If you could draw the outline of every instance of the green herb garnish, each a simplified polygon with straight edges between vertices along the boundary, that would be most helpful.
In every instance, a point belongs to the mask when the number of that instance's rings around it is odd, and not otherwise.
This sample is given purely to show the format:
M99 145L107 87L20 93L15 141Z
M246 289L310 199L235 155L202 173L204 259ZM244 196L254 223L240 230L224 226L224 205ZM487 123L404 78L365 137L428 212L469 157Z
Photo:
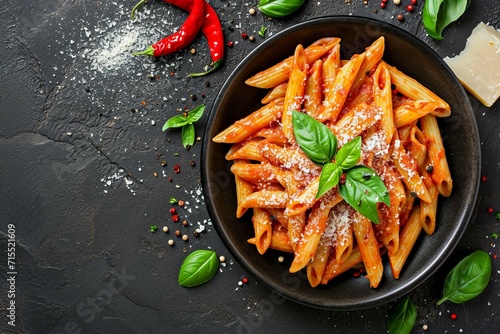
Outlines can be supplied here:
M178 201L174 198L172 198L174 197L170 198L169 203L172 204L177 204Z
M153 233L155 233L158 229L159 228L155 225L151 225L150 227L150 231Z
M270 17L279 18L287 16L294 12L298 9L304 4L305 0L260 0L258 8L261 12Z
M441 305L444 301L449 300L455 303L463 303L479 295L487 286L490 280L492 268L491 260L488 254L482 250L477 250L459 262L449 273L446 278L443 293L442 299L437 302L437 305Z
M326 126L312 117L302 112L293 111L292 120L296 141L307 156L315 163L322 166L318 191L316 198L320 197L337 185L338 190L343 199L356 210L371 221L378 224L379 220L377 203L381 202L390 207L390 200L388 190L380 177L371 169L363 165L357 165L361 155L361 138L357 137L344 145L337 151L337 139L331 130Z
M163 126L162 131L173 128L182 128L182 142L184 147L187 148L193 145L195 141L195 129L193 123L197 121L201 118L203 114L205 109L205 105L201 105L186 114L174 116L167 120Z
M197 250L186 257L181 266L178 277L178 284L185 287L193 287L208 282L216 274L218 267L218 259L216 254L214 251L206 250Z
M424 6L422 16L422 22L429 36L437 40L443 39L442 32L447 26L461 17L470 4L470 0L426 0Z
M402 334L411 333L416 321L417 316L417 312L416 307L409 297L407 297L400 302L390 310L387 318L388 332L390 334Z
M259 29L258 35L263 38L265 37L265 32L266 34L267 28L265 26L261 26L260 31Z
M496 233L491 233L491 237L495 239L496 239L500 236Z
M495 216L496 219L500 219L500 213L496 213Z

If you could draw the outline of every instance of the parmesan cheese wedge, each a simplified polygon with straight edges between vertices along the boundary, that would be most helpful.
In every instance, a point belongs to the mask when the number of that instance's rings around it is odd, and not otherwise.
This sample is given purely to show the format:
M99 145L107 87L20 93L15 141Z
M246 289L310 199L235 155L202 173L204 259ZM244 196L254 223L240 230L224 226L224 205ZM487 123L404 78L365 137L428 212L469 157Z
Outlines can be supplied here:
M458 55L452 58L446 57L443 59L450 67L464 87L482 103L488 107L494 104L500 95L500 31L482 22L473 29L471 36L467 40L465 49Z

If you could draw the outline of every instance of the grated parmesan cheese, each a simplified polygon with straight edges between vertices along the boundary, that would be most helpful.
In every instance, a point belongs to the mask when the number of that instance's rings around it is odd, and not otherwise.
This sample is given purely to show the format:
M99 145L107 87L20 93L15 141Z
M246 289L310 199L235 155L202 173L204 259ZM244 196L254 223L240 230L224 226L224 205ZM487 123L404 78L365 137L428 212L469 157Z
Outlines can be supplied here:
M494 28L481 22L473 30L471 35L467 40L466 47L459 55L452 58L447 57L443 60L448 64L464 87L484 104L485 106L490 107L500 96L500 30Z

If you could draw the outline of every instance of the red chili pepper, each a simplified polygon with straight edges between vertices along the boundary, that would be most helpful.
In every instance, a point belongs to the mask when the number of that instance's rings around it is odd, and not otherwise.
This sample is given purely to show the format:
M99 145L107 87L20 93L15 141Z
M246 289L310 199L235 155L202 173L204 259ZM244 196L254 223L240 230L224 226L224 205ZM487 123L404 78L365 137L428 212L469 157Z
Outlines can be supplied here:
M192 77L196 77L205 75L210 73L217 69L222 63L224 56L224 36L221 23L213 7L205 1L205 17L201 29L207 40L212 58L211 69L207 71L199 73L193 73L189 75ZM162 0L180 8L188 12L191 12L196 0Z
M201 26L201 30L207 40L209 47L212 60L210 65L212 68L207 71L199 73L193 73L189 75L192 77L196 77L205 75L210 73L217 69L222 64L224 56L224 36L221 23L215 11L210 4L203 0L205 4L205 16ZM196 0L165 0L163 1L178 7L183 10L192 14ZM136 5L132 11L132 16L133 18L133 13L145 0L143 0Z
M172 34L164 38L152 45L148 47L143 51L134 53L134 55L145 55L157 57L169 54L185 48L193 41L200 29L203 23L205 15L205 0L193 0L192 10L186 20L178 30ZM134 8L132 11L132 16L137 7L147 1L145 0L141 0Z

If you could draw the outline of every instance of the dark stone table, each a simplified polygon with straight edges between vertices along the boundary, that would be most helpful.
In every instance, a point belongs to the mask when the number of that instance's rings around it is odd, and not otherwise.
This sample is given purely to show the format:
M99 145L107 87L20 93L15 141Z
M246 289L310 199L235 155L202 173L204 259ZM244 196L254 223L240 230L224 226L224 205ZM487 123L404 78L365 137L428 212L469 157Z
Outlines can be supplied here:
M265 39L285 28L307 19L326 15L349 14L374 18L392 23L416 35L443 57L459 54L473 28L482 20L500 29L500 3L495 0L475 0L462 18L445 29L445 39L437 42L427 36L421 22L423 0L419 1L412 13L405 12L406 0L399 7L388 1L386 9L380 9L380 2L310 0L296 13L284 19L269 20L260 13L249 15L249 8L256 8L257 1L210 0L222 22L227 43L231 41L223 68L206 77L188 79L186 74L201 70L210 60L205 39L200 34L188 48L157 61L130 56L129 49L138 50L179 27L188 14L170 5L151 1L139 11L137 20L131 23L129 15L135 1L24 1L0 0L0 276L0 328L2 333L379 333L386 333L386 315L395 302L369 310L342 312L314 309L286 300L273 298L272 292L243 270L222 243L212 225L205 206L200 180L200 142L187 151L182 145L180 131L161 132L164 121L184 108L191 109L203 103L209 108L227 76L244 57ZM463 239L441 269L409 295L419 309L414 333L494 333L500 331L500 266L496 258L499 242L491 233L500 234L500 222L493 214L500 212L500 102L487 109L470 95L480 133L483 160L481 173L487 178L481 182L475 212ZM492 255L493 271L489 286L480 296L463 304L445 303L437 307L446 273L465 255L476 249L483 249ZM207 247L226 257L226 261L212 281L195 289L182 288L177 283L178 270L187 252ZM181 221L186 220L188 225L172 222L170 198L186 201L183 208L176 206ZM9 233L15 231L15 261L8 263ZM202 137L208 113L196 125L196 135ZM9 325L9 308L13 299L15 303L15 322ZM174 235L177 229L191 238L186 242ZM268 28L264 38L257 36L261 26ZM255 42L241 37L242 32L255 36ZM7 280L14 269L15 285ZM159 226L156 234L149 231L152 224ZM405 14L403 23L396 18L399 13ZM170 228L168 233L161 232L164 225ZM245 276L249 283L238 285ZM167 245L170 238L176 242L174 246ZM174 172L175 165L179 165L180 173Z

